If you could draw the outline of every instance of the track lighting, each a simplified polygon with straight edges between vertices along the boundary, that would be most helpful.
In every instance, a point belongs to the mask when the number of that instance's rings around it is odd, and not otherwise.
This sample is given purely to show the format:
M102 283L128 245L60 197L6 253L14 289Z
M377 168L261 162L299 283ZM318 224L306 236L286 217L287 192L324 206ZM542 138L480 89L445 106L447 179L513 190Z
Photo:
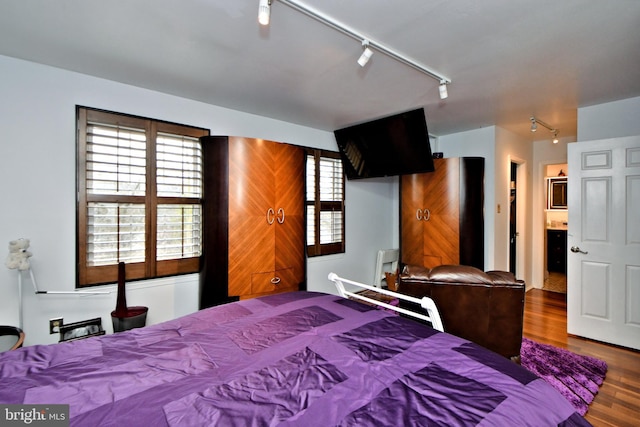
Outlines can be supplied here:
M373 52L369 47L369 41L367 40L363 40L361 45L365 48L363 52L357 61L360 66L363 67L366 65L373 54Z
M448 96L447 82L445 80L441 80L440 83L439 87L439 91L440 99L446 99Z
M262 25L267 26L265 25L269 25L270 19L270 7L272 0L260 0L259 3L258 22Z
M538 119L537 119L533 116L530 117L531 125L531 132L536 132L538 124L542 126L547 129L554 134L553 143L557 144L559 141L557 137L559 130Z
M295 0L279 0L279 2L325 25L354 39L362 42L365 48L362 54L358 60L358 65L365 66L368 61L373 54L373 49L428 76L440 82L440 93L441 99L445 99L448 95L446 85L451 84L451 80L403 55L379 43L367 38L363 35L338 21L310 7ZM273 0L260 0L259 7L259 21L261 25L269 25L270 6ZM367 44L365 47L365 40Z

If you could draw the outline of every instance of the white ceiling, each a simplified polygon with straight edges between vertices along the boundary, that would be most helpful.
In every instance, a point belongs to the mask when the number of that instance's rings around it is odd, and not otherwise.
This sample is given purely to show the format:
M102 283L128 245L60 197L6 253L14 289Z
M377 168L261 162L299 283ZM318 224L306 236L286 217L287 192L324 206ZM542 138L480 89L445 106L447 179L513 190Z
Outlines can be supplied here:
M424 106L430 134L442 135L496 125L533 139L550 139L548 132L529 133L531 114L560 130L560 137L576 137L577 108L640 95L640 1L634 0L394 0L296 0L451 79L448 100L439 100L438 82L377 52L363 69L356 62L362 50L360 43L275 0L271 7L271 26L262 28L257 22L258 0L0 0L0 54L11 56L281 120L330 131L348 125Z

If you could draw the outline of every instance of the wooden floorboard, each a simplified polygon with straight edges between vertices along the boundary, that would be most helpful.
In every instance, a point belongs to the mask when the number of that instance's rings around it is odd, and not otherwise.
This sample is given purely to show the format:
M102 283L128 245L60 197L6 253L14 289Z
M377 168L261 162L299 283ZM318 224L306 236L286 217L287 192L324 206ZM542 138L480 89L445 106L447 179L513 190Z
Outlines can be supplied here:
M593 426L640 427L640 352L585 339L566 334L566 294L533 289L526 293L524 321L524 336L530 339L570 350L576 353L598 358L607 362L608 368L605 380L585 417Z

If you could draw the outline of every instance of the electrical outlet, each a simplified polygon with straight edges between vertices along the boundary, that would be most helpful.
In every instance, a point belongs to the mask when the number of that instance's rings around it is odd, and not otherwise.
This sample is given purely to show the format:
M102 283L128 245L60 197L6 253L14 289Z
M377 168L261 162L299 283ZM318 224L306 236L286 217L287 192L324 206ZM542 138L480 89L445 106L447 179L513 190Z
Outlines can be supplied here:
M62 316L59 318L50 319L49 322L49 328L50 334L55 334L60 332L60 327L64 325Z

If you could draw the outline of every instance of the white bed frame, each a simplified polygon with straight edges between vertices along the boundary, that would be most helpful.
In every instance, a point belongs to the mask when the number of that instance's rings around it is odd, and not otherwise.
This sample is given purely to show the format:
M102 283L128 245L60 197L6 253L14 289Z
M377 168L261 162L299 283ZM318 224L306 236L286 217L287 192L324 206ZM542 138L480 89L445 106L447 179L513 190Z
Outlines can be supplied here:
M365 301L371 304L383 307L412 317L430 322L433 328L444 333L443 325L437 308L433 300L429 297L417 298L358 282L343 278L332 272L328 276L329 280L335 284L340 295L344 298L350 298ZM345 284L354 286L388 296L420 305L428 313L426 315L408 310L377 300L368 297L360 293L350 291L345 288Z

